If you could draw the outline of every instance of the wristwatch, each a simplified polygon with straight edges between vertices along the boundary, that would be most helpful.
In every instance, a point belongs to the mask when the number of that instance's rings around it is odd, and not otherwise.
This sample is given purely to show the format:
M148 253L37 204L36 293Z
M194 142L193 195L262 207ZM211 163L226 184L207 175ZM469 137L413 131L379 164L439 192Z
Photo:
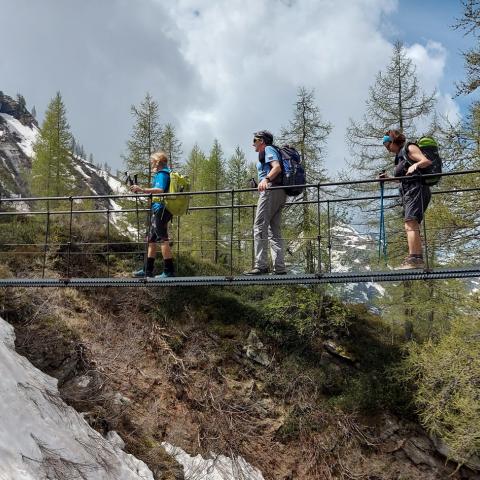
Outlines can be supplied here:
M266 182L271 182L271 180L268 176L268 175L264 178L268 181Z

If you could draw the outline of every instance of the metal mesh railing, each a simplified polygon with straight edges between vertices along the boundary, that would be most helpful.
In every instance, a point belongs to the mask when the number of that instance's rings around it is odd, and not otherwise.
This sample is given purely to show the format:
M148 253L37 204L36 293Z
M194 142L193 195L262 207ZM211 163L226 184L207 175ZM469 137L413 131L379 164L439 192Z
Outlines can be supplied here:
M14 198L0 198L0 262L17 278L31 277L46 278L56 269L63 278L108 278L119 275L143 261L146 251L146 232L151 213L149 205L154 195L130 194L117 195ZM305 195L286 203L284 214L284 238L290 271L299 275L324 275L348 271L364 274L375 265L386 272L405 251L406 243L398 197L387 188L383 196L379 195L379 185L390 185L395 179L322 183L305 186ZM172 232L172 244L176 258L188 255L219 264L232 276L253 264L253 241L252 230L256 206L253 188L183 193L192 197L190 212L182 217L175 217ZM427 271L437 267L469 268L479 263L480 216L477 210L480 188L461 186L467 182L458 182L458 188L436 187L432 192L434 198L422 226ZM444 173L444 177L479 179L480 170ZM379 229L382 200L386 237ZM388 249L379 247L379 241L388 242ZM359 193L357 188L368 190Z

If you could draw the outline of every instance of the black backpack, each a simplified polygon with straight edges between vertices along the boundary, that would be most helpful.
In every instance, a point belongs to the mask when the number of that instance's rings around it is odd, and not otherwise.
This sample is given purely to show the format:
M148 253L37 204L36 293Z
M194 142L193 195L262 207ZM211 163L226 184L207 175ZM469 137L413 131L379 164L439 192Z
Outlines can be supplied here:
M305 187L303 185L307 184L306 179L305 171L301 163L301 155L295 148L288 145L281 147L274 146L281 159L282 176L280 185L291 187L284 190L288 196L297 196L303 192Z
M425 136L420 138L415 143L408 143L401 149L400 155L406 162L409 166L413 164L408 157L407 149L409 145L414 144L418 146L422 152L432 163L429 167L419 169L421 174L442 174L442 160L438 151L438 143L431 137ZM438 184L441 178L441 176L424 177L423 182L427 185L432 186Z

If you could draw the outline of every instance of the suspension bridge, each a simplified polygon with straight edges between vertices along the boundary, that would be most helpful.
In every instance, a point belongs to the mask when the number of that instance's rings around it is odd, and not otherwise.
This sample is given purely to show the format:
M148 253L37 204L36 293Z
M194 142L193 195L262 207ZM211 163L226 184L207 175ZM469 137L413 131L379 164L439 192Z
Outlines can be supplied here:
M428 214L421 226L426 262L425 269L396 270L389 265L396 255L388 256L384 212L392 212L390 224L397 226L390 232L395 253L405 252L406 242L397 193L379 192L379 185L384 186L394 179L310 184L305 186L308 195L301 199L297 198L286 204L284 217L298 219L307 208L313 218L310 233L284 239L291 257L289 274L283 275L267 275L247 276L241 274L242 267L250 267L253 259L252 225L255 216L254 189L235 189L182 193L192 198L190 211L186 216L175 218L173 245L177 258L186 252L221 264L226 275L200 275L165 278L131 278L124 275L117 264L119 258L128 258L121 267L138 265L146 254L145 227L149 225L152 195L134 194L16 198L0 198L0 264L9 267L0 270L0 287L122 287L227 286L305 284L332 284L480 278L480 212L475 208L464 218L451 218L442 225L429 225ZM470 205L479 205L478 170L444 173L444 177L462 177L472 180L461 184L474 186L455 188L455 182L443 182L454 187L433 189L432 209L435 203L453 206L460 199ZM340 254L356 248L338 236L339 217L343 227L356 228L361 248L376 266L356 261L336 266ZM203 229L206 215L211 215L216 226L215 235L209 237ZM86 258L96 257L99 265L98 275L92 276L91 269L84 269ZM309 273L305 273L305 261L299 258L306 250L310 258ZM450 258L449 249L460 246L460 259ZM97 241L90 241L85 231L96 228ZM59 269L48 268L53 257L61 264ZM379 222L366 221L367 215L379 215ZM126 233L127 239L118 240L119 233ZM442 258L442 263L436 264L434 258ZM249 194L250 203L243 202Z

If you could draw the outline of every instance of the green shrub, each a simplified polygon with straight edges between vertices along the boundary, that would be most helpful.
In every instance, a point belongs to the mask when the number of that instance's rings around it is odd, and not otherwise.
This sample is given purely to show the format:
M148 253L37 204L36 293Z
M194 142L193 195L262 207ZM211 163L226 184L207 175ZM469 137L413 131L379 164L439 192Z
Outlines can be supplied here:
M324 293L322 289L299 286L273 289L272 294L265 303L265 313L271 322L278 325L285 324L294 329L297 335L306 339L310 339L316 336L345 330L349 322L349 311L346 306L335 301Z
M408 379L413 381L417 387L415 398L422 423L429 432L442 439L450 447L452 458L466 464L470 456L480 452L480 319L476 317L463 317L455 320L450 331L436 343L431 340L422 345L413 343L409 348L409 356L406 362L405 374Z

